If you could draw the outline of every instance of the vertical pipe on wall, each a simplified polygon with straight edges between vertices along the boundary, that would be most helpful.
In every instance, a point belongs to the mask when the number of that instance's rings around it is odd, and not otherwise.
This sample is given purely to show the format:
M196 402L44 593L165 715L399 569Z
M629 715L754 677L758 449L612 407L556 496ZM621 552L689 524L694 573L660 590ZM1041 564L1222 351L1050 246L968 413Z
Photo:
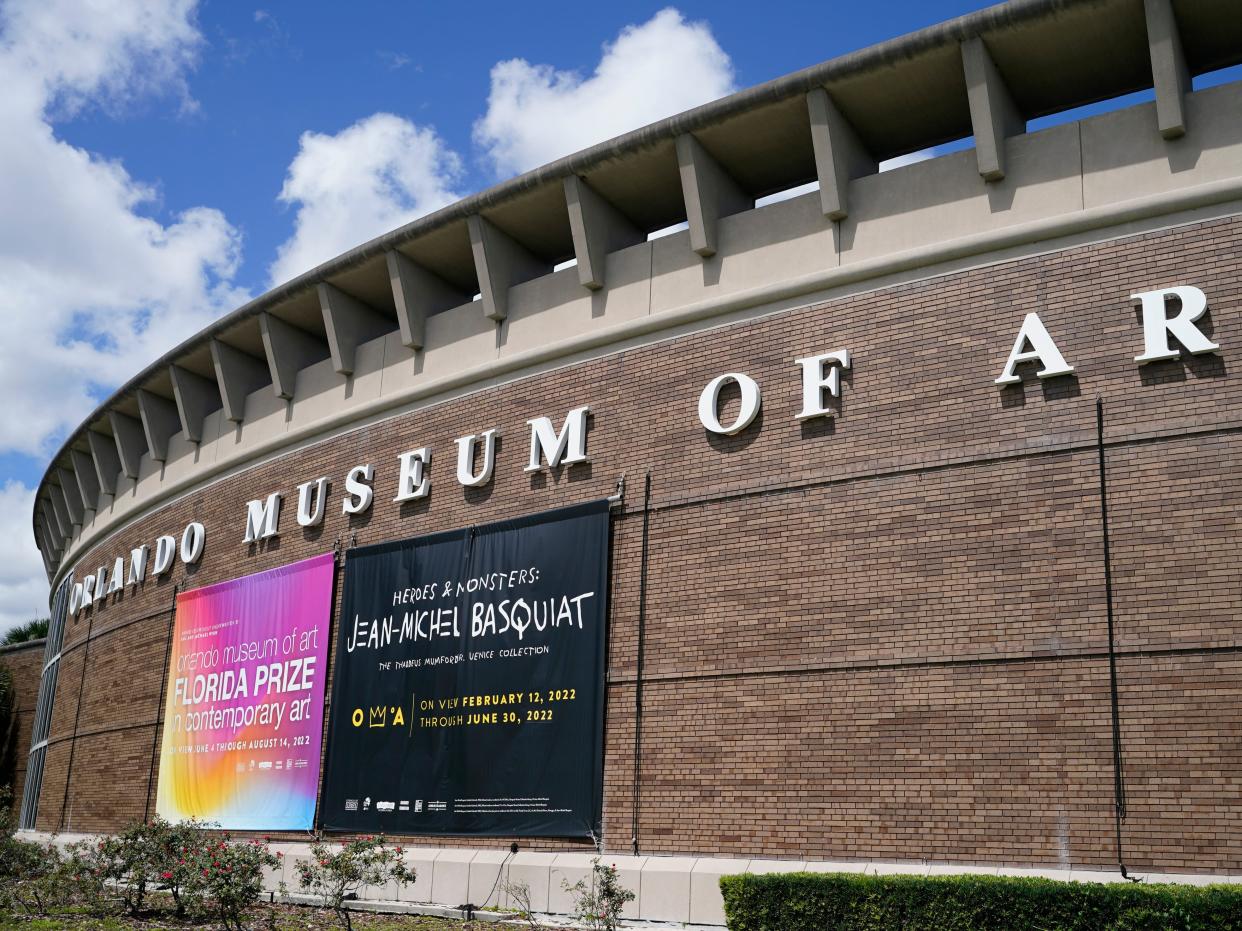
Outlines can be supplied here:
M163 663L160 689L157 695L157 705L152 742L143 818L144 823L149 820L152 783L156 766L158 742L165 704L165 694L174 630L176 603L179 587L174 584L172 596L172 605L170 609L165 653Z
M1119 708L1119 696L1115 646L1115 630L1109 528L1107 504L1107 481L1104 438L1104 415L1102 398L1096 397L1096 424L1101 528L1103 544L1103 560L1106 604L1108 653L1110 684L1110 701L1114 781L1115 837L1118 864L1122 877L1130 879L1124 861L1122 845L1122 823L1126 817L1126 807Z
M635 685L633 766L632 787L632 853L637 857L639 848L639 815L642 703L642 682L645 641L645 625L650 509L651 483L650 471L645 476L643 511L638 627Z
M182 586L173 585L173 605L168 612L168 640L164 644L164 668L160 671L159 686L159 694L155 696L155 723L152 727L152 759L147 769L147 801L143 802L143 821L149 821L152 810L152 784L155 780L155 751L159 749L159 727L164 721L164 689L168 688L168 661L173 653L173 623L176 618L176 595Z
M343 582L343 572L347 557L342 540L338 535L333 547L334 565L327 638L327 658L325 674L332 685L331 689L325 688L321 719L319 778L313 820L313 828L315 832L323 831L323 815L322 804L325 794L327 775L326 759L328 730L331 708L336 692L337 685L334 674L333 663L336 657L335 646L338 633L337 626L340 612L338 600ZM356 532L351 534L349 545L351 549L357 545ZM411 723L413 720L413 707L411 707Z

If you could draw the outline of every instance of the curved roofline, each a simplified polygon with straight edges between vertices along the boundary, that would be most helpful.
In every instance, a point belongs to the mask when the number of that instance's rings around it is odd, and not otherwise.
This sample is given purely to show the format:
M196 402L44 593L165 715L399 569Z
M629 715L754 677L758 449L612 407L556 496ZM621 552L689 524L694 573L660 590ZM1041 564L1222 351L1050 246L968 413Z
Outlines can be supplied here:
M223 404L228 421L242 422L235 409L257 376L246 355L269 372L277 397L291 399L296 374L327 355L339 375L351 374L354 343L397 330L408 349L422 352L425 322L482 294L481 314L497 324L506 318L508 288L550 273L565 256L578 258L579 284L592 291L603 288L602 258L637 242L652 231L688 219L690 248L704 258L715 254L715 217L754 207L754 199L818 179L824 219L845 223L847 193L854 180L876 172L878 161L974 135L978 173L986 183L1004 178L1004 148L1035 118L1154 87L1160 136L1173 140L1186 132L1183 98L1192 90L1191 76L1242 62L1242 27L1229 0L1011 0L790 73L607 140L487 188L338 255L230 311L153 361L99 403L52 455L37 487L31 525L52 578L71 551L78 522L91 486L104 489L104 468L116 469L117 458L98 444L112 432L125 476L134 479L147 454L162 464L178 418L183 438L197 445L205 415Z
M219 319L154 360L103 400L64 441L51 457L37 488L45 486L59 462L94 422L104 415L117 399L135 391L153 375L218 334L341 271L386 252L399 245L566 176L581 173L602 162L629 154L763 104L788 99L837 78L895 64L919 53L957 43L983 31L1035 19L1066 8L1103 4L1107 0L1012 0L907 34L800 70L724 97L586 148L480 191L347 251L267 291Z

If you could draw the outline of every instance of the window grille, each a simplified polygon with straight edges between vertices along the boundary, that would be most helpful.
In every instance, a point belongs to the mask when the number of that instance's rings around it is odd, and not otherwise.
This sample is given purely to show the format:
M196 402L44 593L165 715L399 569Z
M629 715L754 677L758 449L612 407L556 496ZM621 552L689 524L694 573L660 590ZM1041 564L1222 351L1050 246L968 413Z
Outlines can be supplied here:
M67 612L67 603L73 580L69 576L61 585L54 598L44 654L44 661L38 693L19 822L21 829L33 829L37 817L38 801L41 787L62 643Z

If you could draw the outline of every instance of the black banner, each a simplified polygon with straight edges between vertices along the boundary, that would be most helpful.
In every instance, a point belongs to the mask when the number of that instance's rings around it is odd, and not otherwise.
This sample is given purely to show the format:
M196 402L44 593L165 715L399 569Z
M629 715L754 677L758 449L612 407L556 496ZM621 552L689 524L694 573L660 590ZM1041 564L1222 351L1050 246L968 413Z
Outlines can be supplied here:
M606 604L609 536L608 502L604 500L493 524L347 551L321 812L323 826L330 830L430 834L585 836L597 833L601 807Z

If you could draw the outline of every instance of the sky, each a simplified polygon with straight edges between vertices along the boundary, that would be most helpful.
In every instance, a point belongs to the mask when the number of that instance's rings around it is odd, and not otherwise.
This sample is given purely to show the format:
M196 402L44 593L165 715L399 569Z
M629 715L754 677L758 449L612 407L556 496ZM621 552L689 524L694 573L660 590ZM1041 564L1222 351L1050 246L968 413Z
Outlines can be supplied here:
M30 527L34 488L59 444L110 392L168 349L254 296L349 248L469 194L580 148L757 83L981 7L967 0L883 0L869 4L818 2L541 3L272 0L0 0L0 313L10 336L0 343L0 631L47 612L48 584Z

